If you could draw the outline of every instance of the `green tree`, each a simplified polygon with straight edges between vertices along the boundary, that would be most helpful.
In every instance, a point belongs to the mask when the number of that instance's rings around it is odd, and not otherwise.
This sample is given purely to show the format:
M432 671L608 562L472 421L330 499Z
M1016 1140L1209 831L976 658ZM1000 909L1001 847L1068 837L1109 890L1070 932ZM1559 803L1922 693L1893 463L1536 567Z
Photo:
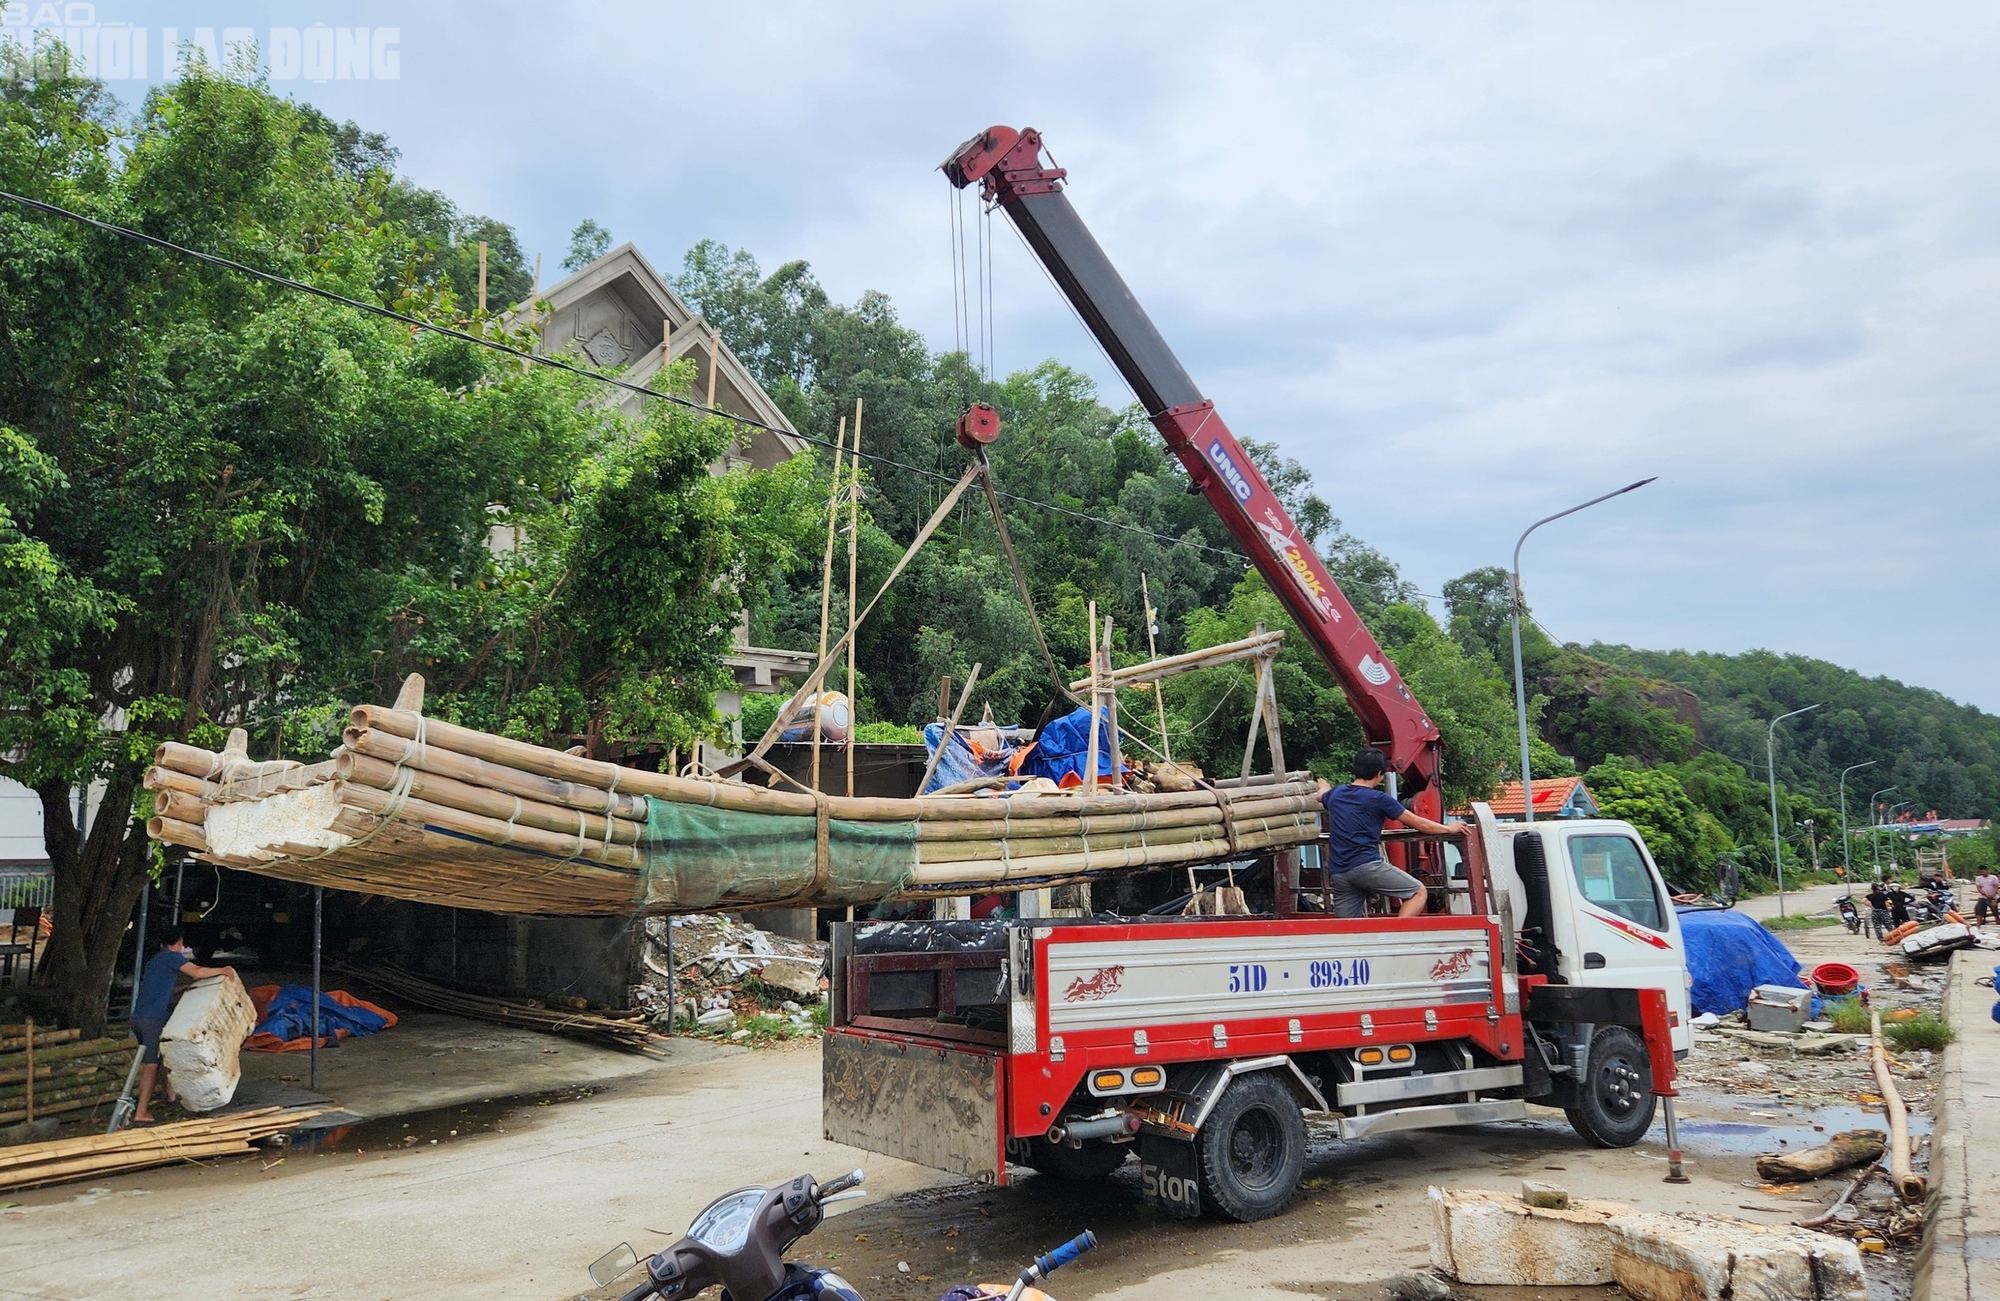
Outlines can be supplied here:
M588 380L489 360L490 353L11 207L0 215L0 771L37 790L56 884L49 966L68 1022L98 1034L120 940L159 851L144 836L141 773L161 740L217 744L226 726L249 727L257 754L324 749L346 701L387 698L403 672L420 667L440 679L440 707L518 736L685 737L718 727L708 695L732 616L754 576L789 562L814 469L709 476L733 431L656 404L636 423L619 419ZM98 86L74 78L0 79L0 185L364 298L392 292L430 312L452 310L450 275L421 240L383 212L383 150L264 90L198 70L153 93L130 123L113 118ZM102 791L86 838L73 820L71 791L96 783ZM494 524L522 526L524 545L499 558L486 546Z
M611 234L593 219L586 218L571 231L568 251L562 263L564 269L572 271L579 270L600 258L611 246Z
M1605 816L1630 822L1644 839L1656 862L1675 885L1691 889L1712 888L1714 862L1733 848L1728 833L1710 813L1696 805L1671 772L1643 768L1623 756L1615 756L1589 769L1583 780Z

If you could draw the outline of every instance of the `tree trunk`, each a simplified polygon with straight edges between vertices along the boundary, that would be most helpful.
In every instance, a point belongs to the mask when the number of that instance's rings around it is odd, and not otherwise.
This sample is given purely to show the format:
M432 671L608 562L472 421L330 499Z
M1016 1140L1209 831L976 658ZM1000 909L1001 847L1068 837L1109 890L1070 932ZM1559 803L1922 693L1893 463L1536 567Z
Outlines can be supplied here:
M1849 1130L1833 1135L1830 1141L1820 1146L1793 1153L1761 1156L1756 1163L1756 1170L1762 1178L1774 1181L1802 1181L1815 1179L1831 1173L1880 1158L1885 1150L1885 1136L1880 1130Z
M132 817L137 781L134 773L120 768L111 774L88 835L79 842L69 786L52 782L38 787L44 817L44 839L54 873L54 906L46 980L57 988L63 1023L82 1030L85 1039L103 1036L107 1022L110 985L124 937L147 877L148 849L143 826Z

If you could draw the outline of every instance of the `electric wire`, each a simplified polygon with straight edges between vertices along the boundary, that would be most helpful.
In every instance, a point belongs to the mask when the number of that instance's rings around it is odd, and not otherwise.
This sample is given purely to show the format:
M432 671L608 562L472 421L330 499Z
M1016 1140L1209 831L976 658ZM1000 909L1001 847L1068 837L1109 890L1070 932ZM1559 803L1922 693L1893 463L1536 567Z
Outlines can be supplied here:
M833 450L836 443L823 437L780 427L551 356L534 353L492 338L443 325L211 253L11 192L0 191L0 199L46 215L61 218L283 288L303 293L415 329L476 346L527 363L567 373L748 428ZM1249 563L1239 551L1164 534L1141 526L1060 506L996 488L996 495L1015 504L1149 538L1167 545L1201 551ZM956 482L957 477L872 452L860 452L861 459L947 484Z

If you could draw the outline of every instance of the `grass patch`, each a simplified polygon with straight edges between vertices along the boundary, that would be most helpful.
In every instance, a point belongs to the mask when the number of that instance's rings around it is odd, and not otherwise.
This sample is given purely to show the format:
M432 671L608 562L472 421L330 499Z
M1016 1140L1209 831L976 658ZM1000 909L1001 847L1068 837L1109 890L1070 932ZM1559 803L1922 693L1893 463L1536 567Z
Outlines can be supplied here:
M1950 1025L1934 1014L1927 1012L1909 1020L1884 1024L1884 1038L1898 1050L1909 1051L1922 1049L1941 1050L1955 1040L1955 1032Z
M1793 931L1813 929L1841 925L1842 921L1839 916L1803 915L1794 914L1783 917L1763 919L1762 924L1766 929L1774 931Z
M1825 1015L1839 1033L1868 1035L1871 1031L1871 1017L1869 1009L1856 998L1827 1002Z

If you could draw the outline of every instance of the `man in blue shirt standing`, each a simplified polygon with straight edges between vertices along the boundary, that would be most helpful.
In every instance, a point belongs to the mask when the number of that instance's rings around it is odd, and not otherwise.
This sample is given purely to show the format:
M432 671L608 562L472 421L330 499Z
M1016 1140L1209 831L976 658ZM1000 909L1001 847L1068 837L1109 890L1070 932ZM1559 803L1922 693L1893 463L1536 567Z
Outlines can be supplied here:
M177 976L184 973L194 980L236 974L233 967L208 968L194 963L181 926L171 926L160 936L162 947L143 967L131 1018L131 1029L141 1048L143 1066L133 1123L140 1126L156 1123L149 1107L161 1061L160 1038L169 1017Z
M1384 822L1393 822L1432 834L1463 836L1472 829L1468 823L1440 824L1409 811L1383 789L1387 764L1381 752L1371 747L1360 750L1351 766L1354 781L1336 788L1322 780L1318 783L1328 831L1326 864L1334 915L1345 919L1366 917L1369 895L1384 895L1399 901L1398 918L1421 916L1426 906L1427 890L1417 879L1388 862L1380 849Z

